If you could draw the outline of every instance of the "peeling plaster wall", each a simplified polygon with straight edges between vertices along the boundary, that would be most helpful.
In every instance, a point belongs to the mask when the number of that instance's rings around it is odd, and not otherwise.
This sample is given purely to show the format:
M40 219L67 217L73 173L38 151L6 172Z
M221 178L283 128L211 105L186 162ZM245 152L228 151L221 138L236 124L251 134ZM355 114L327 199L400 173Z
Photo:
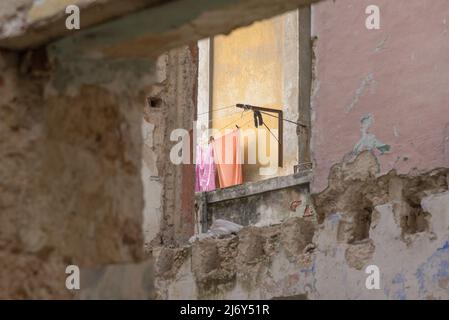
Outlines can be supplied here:
M195 47L183 47L166 53L155 63L150 60L125 61L119 66L108 61L84 58L90 63L78 65L79 60L71 60L64 42L58 42L49 47L50 62L46 60L46 50L33 52L20 56L13 54L2 54L1 66L3 70L1 86L4 93L1 101L3 142L1 157L2 194L0 201L2 228L0 243L3 270L0 282L3 297L26 298L71 297L65 286L65 267L72 263L84 269L103 268L119 263L134 263L144 259L144 242L169 243L188 238L193 234L193 167L175 166L170 163L170 134L173 129L191 127L194 115L197 55ZM89 285L90 291L82 297L106 294L100 283ZM97 74L77 73L78 67L95 68ZM64 79L59 79L61 63L64 67ZM142 70L140 61L151 67ZM148 96L151 103L144 110ZM146 273L147 268L138 269Z
M387 175L376 177L379 167L374 154L364 151L352 162L341 163L333 167L328 189L314 196L314 202L317 212L317 216L289 219L280 225L257 228L253 226L244 227L238 234L220 239L207 239L195 242L191 245L175 249L165 248L155 251L156 297L162 299L264 299L296 297L310 299L449 299L448 249L449 237L449 169L434 170L416 177L410 177L392 172ZM365 267L376 264L380 269L380 290L367 290L365 284L367 277ZM418 230L409 227L421 217L427 221L424 229Z
M144 194L145 201L144 222L145 241L148 245L152 240L155 245L168 245L180 241L185 241L193 235L194 224L193 217L194 177L194 166L186 164L174 165L170 159L171 148L179 141L171 141L171 134L175 129L192 130L195 112L198 62L198 52L196 44L172 50L160 57L157 64L157 81L148 92L149 102L144 111L144 118L143 127L144 131L143 168Z
M277 224L291 217L303 216L307 206L309 196L308 193L308 187L303 185L292 187L279 190L275 190L256 195L224 201L208 205L209 227L215 219L224 219L245 226L250 225L265 226L263 225ZM294 202L298 203L295 206Z
M49 44L51 40L62 35L64 13L51 12L29 25L24 16L32 6L31 1L2 2L2 13L0 43L1 48L23 49L22 53L1 51L0 102L1 122L0 177L1 232L0 237L0 295L4 298L71 298L65 287L65 267L70 264L77 264L84 270L104 269L111 278L128 271L112 265L125 263L133 269L133 264L143 260L143 214L162 208L169 215L163 215L161 243L169 245L186 239L194 226L190 223L192 198L183 184L193 186L192 168L167 166L165 174L156 163L167 160L169 144L164 144L161 157L154 157L161 135L165 137L173 128L188 127L195 99L195 87L187 80L196 78L196 71L188 61L197 55L194 47L189 47L190 53L172 51L167 57L169 63L180 67L167 75L168 90L175 94L167 95L168 116L166 126L153 126L159 118L150 112L145 113L147 123L142 123L142 111L149 93L156 94L154 84L159 82L157 56L168 49L214 34L228 32L234 28L290 10L309 1L233 1L234 7L227 1L177 1L152 9L143 10L92 28L87 28ZM160 185L142 184L142 167L144 181L156 175L163 177L164 201L159 203L156 191L153 199L144 199L144 190L157 190ZM151 296L151 285L141 292L144 297ZM84 297L103 296L94 289ZM143 262L141 271L151 273ZM183 83L190 83L187 91L182 88ZM29 50L43 44L48 46ZM142 161L144 153L150 156ZM56 26L56 33L50 32Z
M1 170L2 189L0 200L2 227L0 245L2 270L0 280L2 298L70 298L71 294L65 287L65 267L71 264L86 268L118 263L139 261L143 259L142 215L143 209L142 184L139 178L142 158L142 110L152 77L140 76L153 73L152 67L135 74L133 68L128 69L125 77L120 69L111 63L90 60L90 66L95 67L96 76L89 78L73 66L78 62L66 54L64 43L54 43L51 47L19 54L2 52L1 98L2 127ZM64 75L65 85L60 86L61 63L70 68ZM139 85L126 86L130 82Z
M252 182L228 188L215 190L206 194L197 194L197 207L198 209L197 216L200 223L206 218L207 222L207 228L211 226L216 219L224 219L244 226L253 225L261 227L271 225L279 224L288 219L294 217L302 217L314 215L314 210L309 191L309 185L312 175L312 171L305 171L292 175L273 178L257 182Z
M61 225L53 224L52 219L46 213L49 198L40 186L43 185L42 172L44 154L42 149L45 139L45 123L43 96L43 88L39 81L46 81L35 74L24 75L20 73L21 60L17 54L0 52L0 181L0 289L0 298L45 298L51 296L66 297L68 292L56 283L64 283L64 271L67 262L63 255L56 253L53 234L61 229Z
M2 33L10 33L13 28L19 27L22 22L23 24L26 20L26 12L32 8L33 4L33 0L18 0L16 1L0 1L0 18L2 22Z
M2 298L68 298L71 294L65 287L65 267L71 264L87 267L124 262L140 261L143 257L142 225L141 216L143 204L141 184L137 177L140 173L141 151L141 136L140 127L142 119L141 101L138 90L129 95L90 84L82 85L71 93L54 90L51 69L45 50L37 50L22 54L1 52L1 99L0 103L2 140L0 175L1 179L0 206L2 223L0 240L1 262L0 290ZM67 75L76 78L76 73Z
M18 54L1 52L0 61L0 191L0 298L66 298L71 296L65 288L65 266L74 263L92 272L85 297L109 297L110 289L122 292L114 297L153 297L151 260L135 265L143 259L143 218L162 208L160 243L166 247L154 248L157 298L270 298L296 296L318 299L333 298L448 299L448 226L449 202L447 169L432 169L447 165L447 125L445 121L445 74L437 71L447 68L445 16L448 6L441 1L406 1L407 10L401 10L397 2L382 1L385 29L364 35L364 2L342 0L324 3L314 11L316 74L313 104L315 115L314 153L318 185L324 186L330 170L329 187L314 196L317 217L292 219L276 226L244 228L238 235L223 239L201 241L185 247L168 247L186 239L192 227L188 220L190 194L183 192L190 179L191 168L160 165L167 160L169 144L161 145L172 128L188 127L195 99L195 86L187 79L195 79L194 48L171 51L157 63L154 57L162 50L211 33L225 32L236 26L289 9L305 1L287 2L278 0L267 10L263 5L251 15L237 7L239 19L229 23L229 15L211 28L205 21L186 28L183 23L200 13L199 9L177 22L177 30L167 34L164 26L145 40L154 39L158 45L150 46L138 35L124 46L128 30L112 23L113 30L123 30L117 38L106 37L94 47L89 46L107 26L53 43L47 49ZM381 291L366 291L364 266L375 263L381 270ZM142 121L142 111L149 92L152 97L164 97L170 117L146 110ZM153 199L145 197L145 190L156 190L162 186L165 195L160 203L156 191ZM382 174L394 167L406 174L413 166L421 170L412 175ZM131 285L125 291L119 275L134 275ZM358 155L355 161L332 166L341 160ZM166 63L181 67L163 74ZM362 29L341 27L349 22L360 24ZM409 25L406 15L410 9L414 18ZM344 138L340 143L333 143L339 132ZM425 19L424 12L442 19ZM146 238L154 240L152 228ZM353 8L358 8L363 13L354 15ZM220 15L221 1L214 14ZM133 55L122 60L124 52ZM143 284L136 292L134 284ZM174 7L164 7L168 14ZM340 106L336 113L330 106Z
M417 173L437 167L448 167L448 119L445 115L449 113L447 84L449 80L449 74L441 71L449 69L449 58L447 54L449 47L449 3L444 0L376 0L381 12L381 30L368 30L365 26L365 8L374 2L366 0L340 0L322 2L313 6L313 34L315 38L315 62L314 85L312 100L313 122L312 150L316 177L313 186L315 192L324 189L331 165L365 150L375 150L381 166L381 172L385 173L394 168L401 173Z

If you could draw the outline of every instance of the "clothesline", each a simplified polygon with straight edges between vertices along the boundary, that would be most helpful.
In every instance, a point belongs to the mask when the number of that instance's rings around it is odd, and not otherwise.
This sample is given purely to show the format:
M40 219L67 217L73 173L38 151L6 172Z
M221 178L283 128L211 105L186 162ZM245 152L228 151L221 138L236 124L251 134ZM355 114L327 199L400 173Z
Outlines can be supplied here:
M215 109L214 110L201 113L197 114L197 116L205 115L211 112L214 112L223 110L228 109L234 107L235 107L235 103L234 105L227 106Z
M227 106L216 109L198 114L197 116L209 114L209 113L223 110L233 108L231 107L236 107L236 105L229 105L231 106ZM307 126L302 123L298 122L283 118L281 118L281 120L289 123L294 124L298 126L306 127ZM276 116L269 113L265 111L260 111L261 113L277 119L279 119L280 118ZM214 120L212 119L208 121L210 122ZM231 115L233 115L232 113ZM226 117L228 117L227 115Z
M244 115L243 114L245 111L242 112L242 117L240 119L234 120L225 126L218 130L221 131L233 124L242 119L243 119ZM252 120L251 119L249 120L243 125L240 127L243 127L248 123ZM247 113L245 116L249 115L251 113Z
M279 139L275 136L268 126L264 123L263 124L269 132L274 138L279 144ZM224 129L240 120L242 119L240 119L235 121L234 121L230 123L224 127L219 130L220 131L224 130ZM242 125L239 127L245 127L248 123L252 121L252 119L250 119L247 121Z
M275 139L278 143L279 145L279 141L277 137L276 137L265 123L263 123L263 124L270 133Z
M219 118L220 120L229 118L236 115L237 114L239 114L243 112L239 110L237 110L237 111L227 115L223 116ZM206 121L209 123L210 123L214 121L217 121L217 119L211 119ZM197 121L200 122L205 122L205 120L199 120L201 121Z
M299 122L296 122L288 119L282 118L280 119L289 123L296 124L294 125L306 127L305 125ZM262 111L260 111L261 113L277 119L278 119L280 118L276 116L266 112Z
M242 113L242 118L235 120L234 120L226 125L220 129L218 130L221 131L225 129L231 125L235 123L236 123L242 119L244 115L243 114L248 110L244 110ZM278 143L279 143L279 139L275 136L268 126L264 123L263 124L265 127ZM220 118L221 120L224 119L231 117L241 112L239 111L238 111L231 114ZM261 111L261 113L268 115L275 118L279 119L279 118L268 113ZM251 119L240 126L242 127L246 126L251 120ZM211 119L207 121L209 123L213 121L216 121L216 119ZM293 122L286 119L282 119L286 121ZM245 116L250 114L248 113Z

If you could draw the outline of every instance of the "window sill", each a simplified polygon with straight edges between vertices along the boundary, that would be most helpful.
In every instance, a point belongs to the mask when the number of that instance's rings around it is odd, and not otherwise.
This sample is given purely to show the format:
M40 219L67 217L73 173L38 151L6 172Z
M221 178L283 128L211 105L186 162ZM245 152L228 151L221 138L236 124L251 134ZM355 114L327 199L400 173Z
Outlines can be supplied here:
M306 170L298 173L286 176L277 177L255 182L250 182L223 189L219 189L205 193L206 201L209 204L230 200L247 197L267 192L288 188L293 186L309 184L312 178L312 170Z

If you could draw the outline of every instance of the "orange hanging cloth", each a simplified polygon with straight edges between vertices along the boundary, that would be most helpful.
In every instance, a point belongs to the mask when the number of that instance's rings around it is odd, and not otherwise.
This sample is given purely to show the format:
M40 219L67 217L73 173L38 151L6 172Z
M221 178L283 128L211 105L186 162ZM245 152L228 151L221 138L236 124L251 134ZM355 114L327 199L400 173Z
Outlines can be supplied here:
M226 134L215 140L213 144L214 148L214 156L219 179L219 184L221 188L224 188L236 185L241 184L243 180L242 175L242 164L240 150L240 130L234 130L233 132Z

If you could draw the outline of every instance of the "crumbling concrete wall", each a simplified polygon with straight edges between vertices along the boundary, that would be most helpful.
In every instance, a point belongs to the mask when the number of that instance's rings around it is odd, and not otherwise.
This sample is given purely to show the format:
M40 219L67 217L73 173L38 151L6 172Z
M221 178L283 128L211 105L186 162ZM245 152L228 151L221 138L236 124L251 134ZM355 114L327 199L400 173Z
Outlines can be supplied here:
M208 193L202 197L197 197L199 211L197 214L197 220L201 221L206 218L206 227L209 228L216 219L224 219L245 226L251 225L260 226L279 224L290 218L308 216L313 214L313 208L309 191L309 184L312 174L309 170L303 172L283 177L278 177L256 182L248 183L230 188L216 190Z
M153 81L153 61L122 61L122 68L113 62L86 58L71 51L71 38L37 50L21 53L2 53L1 104L2 116L1 126L4 147L1 148L2 188L0 200L2 213L1 252L1 292L3 298L69 298L72 293L65 288L66 266L73 264L83 268L126 262L134 262L143 259L142 215L144 202L140 174L142 155L142 111L147 93Z
M56 72L61 56L51 55L51 64L47 57L46 50L37 50L22 55L2 53L2 138L2 188L0 204L2 212L1 253L1 290L3 298L32 298L67 297L71 294L65 287L65 267L71 264L86 267L125 262L137 261L143 258L142 224L141 215L143 206L142 187L139 179L141 159L141 131L143 92L136 87L129 91L123 86L116 90L103 84L77 82L77 73L66 74L71 89L57 86ZM145 88L145 81L140 82ZM66 65L71 62L63 60Z
M159 232L160 238L154 243L165 244L190 237L193 232L193 208L187 201L193 198L193 180L187 169L169 162L169 138L171 130L191 126L193 120L195 81L187 81L196 71L196 51L190 47L181 47L159 58L155 84L129 72L124 79L133 79L135 86L127 87L119 80L122 75L111 64L99 67L100 76L108 76L110 81L94 83L78 86L77 73L66 74L67 86L58 87L48 65L45 52L36 52L20 57L14 54L2 54L2 75L0 83L4 93L0 104L2 117L1 166L0 202L2 231L0 241L2 270L0 280L3 298L66 298L72 296L65 286L65 267L74 263L82 268L82 289L77 298L152 298L152 263L131 264L144 259L143 246L145 240L149 244ZM57 65L63 57L54 55L52 70L57 71ZM117 280L116 273L127 275L131 278ZM142 161L143 188L139 179ZM191 195L183 194L182 189L191 190ZM113 267L117 263L128 263L118 267ZM179 218L176 212L184 212Z
M313 27L315 64L314 83L312 102L313 120L312 152L316 177L313 186L314 192L321 191L326 185L326 180L331 166L364 150L372 150L376 152L383 174L395 168L401 173L417 174L438 167L448 167L448 119L442 115L449 113L447 84L449 75L441 71L449 68L448 49L448 32L449 4L443 0L400 0L394 1L382 0L374 2L367 0L340 0L323 2L313 6ZM366 7L373 4L380 8L380 30L368 30L365 26L365 21L368 16L365 12Z
M0 8L4 8L8 19L0 21L0 47L15 50L21 50L42 46L50 41L78 33L65 27L66 14L65 6L71 4L77 5L82 9L81 30L102 25L96 30L103 30L123 26L115 30L114 35L117 45L126 39L130 41L135 48L132 53L125 51L119 54L124 55L130 54L134 56L152 53L160 54L170 49L196 41L206 37L229 32L238 27L250 24L255 21L268 18L320 0L180 0L176 1L168 0L129 0L125 2L120 0L76 0L72 1L64 0L31 0L9 1L3 0L8 4L0 4ZM142 46L137 50L138 44L152 40L156 41L152 47ZM123 25L123 21L126 26L134 28L133 32ZM97 45L102 41L96 41Z
M139 10L162 3L165 0L129 0L125 2L118 0L21 0L12 1L4 0L0 2L0 38L1 46L9 49L18 50L23 50L29 48L36 48L41 46L48 42L71 34L74 30L68 30L65 25L65 19L67 18L66 7L73 5L77 6L81 9L82 15L80 22L80 27L84 29Z
M55 252L54 233L61 229L61 225L55 223L45 215L49 195L40 187L44 185L42 157L46 155L43 150L45 138L43 87L39 82L45 80L40 77L39 72L27 72L20 56L12 53L0 52L0 59L0 164L0 223L1 227L0 238L0 298L43 298L51 296L63 296L68 292L56 283L64 283L64 273L67 263L65 255Z
M330 176L328 189L314 196L314 203L317 213L313 217L293 218L280 225L260 228L252 226L245 227L236 235L221 239L209 239L198 241L192 245L176 249L165 248L155 253L157 260L155 265L157 298L167 299L196 298L219 299L267 299L283 297L297 297L311 299L448 299L449 228L449 169L434 170L415 177L400 175L395 172L379 176L379 166L372 152L363 152L352 162L335 165ZM368 290L365 285L368 276L364 269L370 265L377 265L380 271L380 290Z
M365 26L365 8L373 3L368 1L342 0L324 2L313 7L314 79L312 95L313 127L312 149L315 179L312 183L315 216L288 220L281 225L258 228L254 226L245 227L236 235L221 239L206 239L178 249L166 248L155 252L156 291L159 298L264 299L284 297L296 297L312 299L448 299L449 229L449 164L447 160L447 119L441 115L447 114L447 76L439 71L448 67L446 20L449 8L445 1L378 1L381 11L381 30L367 30ZM366 266L376 265L380 272L380 289L369 290L366 286ZM428 24L430 16L435 23Z
M0 295L4 298L68 298L72 295L65 287L65 266L75 263L83 268L108 268L109 264L138 262L143 259L142 213L144 209L143 185L141 179L143 132L151 131L151 126L142 128L142 110L153 84L158 82L156 71L156 57L169 49L192 42L209 35L230 31L236 27L278 14L311 1L203 1L163 1L164 5L151 8L90 28L84 28L48 45L49 41L67 34L63 1L2 1L3 14L0 24L0 47L23 51L9 53L1 52L0 103L1 120L0 179L1 232L0 237ZM188 210L181 215L172 215L162 226L168 226L168 242L174 241L175 235L186 235L191 225L184 223ZM86 10L98 2L77 1L87 15L94 18L90 22L95 24L128 12L123 6L105 15ZM190 169L183 168L165 177L164 185L174 194L180 191L177 178L187 176ZM174 102L168 104L173 112L188 107L195 98ZM166 131L190 119L177 114L178 119L167 120ZM190 75L190 65L186 64L173 83ZM102 1L104 11L123 1ZM179 204L167 202L164 206L176 213ZM173 55L179 64L193 55ZM146 7L157 2L136 0L131 3L144 3ZM180 198L189 201L189 194L182 194ZM45 7L40 11L34 7L39 4ZM50 3L59 5L52 11ZM94 291L93 296L102 296ZM34 12L32 19L27 15Z
M144 166L144 195L145 199L144 224L146 243L153 241L153 245L168 245L180 241L185 241L193 235L194 228L193 213L194 181L194 166L188 164L174 165L170 159L171 148L179 141L171 141L171 134L175 129L192 130L195 116L198 58L198 50L196 45L191 45L172 50L160 57L157 68L159 77L158 83L153 86L149 93L149 100L144 112L144 152L143 156Z
M287 188L280 190L275 190L255 195L251 195L246 197L227 200L212 204L208 204L207 208L209 217L208 221L209 225L216 219L224 219L244 226L251 225L265 225L276 224L290 217L303 215L305 210L305 203L307 202L308 194L307 186L301 185ZM302 212L299 213L298 206L301 206Z

